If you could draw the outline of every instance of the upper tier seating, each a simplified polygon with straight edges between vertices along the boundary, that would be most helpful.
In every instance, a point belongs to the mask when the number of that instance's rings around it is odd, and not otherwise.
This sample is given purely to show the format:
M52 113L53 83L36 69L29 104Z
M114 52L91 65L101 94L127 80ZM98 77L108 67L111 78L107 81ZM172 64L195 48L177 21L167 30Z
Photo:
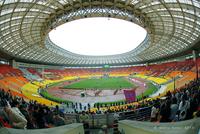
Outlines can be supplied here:
M11 66L3 64L0 64L0 78L10 76L21 76L22 74L22 72L20 70L12 68Z
M27 69L23 68L20 68L20 69L23 73L25 77L29 80L42 80L41 77L36 74L34 74L30 73Z
M36 69L32 68L28 68L27 70L34 75L38 75L41 79L42 78L42 74L37 71Z

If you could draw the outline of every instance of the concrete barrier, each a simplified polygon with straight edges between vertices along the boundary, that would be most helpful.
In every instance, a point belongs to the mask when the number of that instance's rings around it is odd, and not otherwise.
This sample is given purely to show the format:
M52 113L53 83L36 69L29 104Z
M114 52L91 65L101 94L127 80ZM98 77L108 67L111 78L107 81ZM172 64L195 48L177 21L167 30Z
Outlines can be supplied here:
M28 130L21 129L5 128L0 128L0 134L84 134L83 124L79 123L75 123L71 124L63 126L51 128L43 129L35 129L31 130L29 129L30 130L26 129Z
M200 134L200 118L195 118L197 119L192 119L190 120L177 122L165 123L159 123L145 122L137 121L125 120L119 121L119 129L122 134Z

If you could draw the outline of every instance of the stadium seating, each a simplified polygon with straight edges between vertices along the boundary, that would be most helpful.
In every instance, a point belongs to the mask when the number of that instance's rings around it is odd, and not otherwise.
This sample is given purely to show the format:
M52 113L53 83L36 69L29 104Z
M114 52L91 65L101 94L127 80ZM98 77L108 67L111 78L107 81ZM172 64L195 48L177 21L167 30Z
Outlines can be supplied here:
M67 80L79 78L84 78L102 76L105 74L112 76L130 76L137 77L148 80L160 85L161 84L170 83L168 84L172 86L166 86L172 88L174 78L177 77L175 82L176 88L179 88L190 81L195 79L196 76L194 70L194 62L191 60L185 60L187 61L174 62L158 64L154 65L142 66L124 67L118 68L110 68L106 69L102 68L82 69L83 68L77 69L64 69L60 70L52 69L44 69L45 72L40 72L33 68L23 68L15 69L8 65L0 65L0 73L1 81L0 79L1 88L8 90L12 92L21 96L30 98L34 100L41 100L37 98L39 96L38 91L39 88L42 88L51 83ZM43 73L43 79L41 78ZM48 105L52 105L49 102Z
M37 71L35 70L37 69L32 68L28 68L27 70L34 75L38 75L41 79L42 78L42 74Z
M24 76L25 77L29 80L41 80L41 79L37 74L33 74L28 71L28 70L24 68L20 68L21 71L23 72Z
M79 78L101 77L106 74L112 77L123 76L127 77L127 76L136 78L137 79L144 79L144 81L149 81L154 83L158 85L163 85L166 87L165 91L156 96L150 98L143 96L141 101L130 103L119 104L117 103L110 106L102 105L90 109L90 113L99 113L114 112L122 112L121 115L124 119L129 118L134 118L134 120L149 120L151 107L153 106L151 101L158 100L164 97L171 92L171 93L176 92L187 86L192 81L196 78L195 66L192 60L188 60L186 61L166 63L156 65L142 66L126 67L105 69L101 68L96 69L71 69L65 69L61 70L55 69L45 69L44 72L39 72L38 70L31 68L23 68L15 69L8 65L0 65L0 88L14 96L18 96L22 98L27 101L31 100L44 105L51 107L58 105L63 106L59 103L55 102L43 97L39 93L41 89L45 88L52 84L68 80L73 80ZM105 119L104 114L97 116L91 116L89 121L89 125L95 127L99 127L109 121L109 126L112 127L114 117L110 118L107 114ZM131 126L130 128L122 127L120 126L121 131L129 133L129 130L136 129ZM150 109L150 110L146 111L144 116L144 110L141 110L141 113L135 112L139 109L143 109ZM73 120L77 120L77 117L69 120L70 123ZM129 116L129 111L130 113L133 116ZM109 120L106 119L109 117ZM174 91L174 87L176 88ZM134 110L134 114L132 113ZM98 117L103 116L100 118Z

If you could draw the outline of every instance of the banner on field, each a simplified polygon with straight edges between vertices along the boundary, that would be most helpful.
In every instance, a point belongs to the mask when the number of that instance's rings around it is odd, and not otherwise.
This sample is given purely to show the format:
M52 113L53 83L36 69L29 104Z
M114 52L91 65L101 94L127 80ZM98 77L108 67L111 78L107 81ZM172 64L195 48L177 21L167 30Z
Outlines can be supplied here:
M136 94L135 90L137 89L132 89L130 90L124 90L124 94L127 102L132 102L136 101Z

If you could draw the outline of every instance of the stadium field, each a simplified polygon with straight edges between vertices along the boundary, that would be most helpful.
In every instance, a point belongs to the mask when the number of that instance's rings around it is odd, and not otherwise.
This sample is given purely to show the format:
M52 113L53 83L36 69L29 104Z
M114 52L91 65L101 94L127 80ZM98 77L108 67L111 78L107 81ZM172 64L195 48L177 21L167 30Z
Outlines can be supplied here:
M131 82L124 78L118 77L114 78L100 78L84 79L79 81L71 84L69 85L63 86L63 89L116 89L129 88L133 88L135 85Z

